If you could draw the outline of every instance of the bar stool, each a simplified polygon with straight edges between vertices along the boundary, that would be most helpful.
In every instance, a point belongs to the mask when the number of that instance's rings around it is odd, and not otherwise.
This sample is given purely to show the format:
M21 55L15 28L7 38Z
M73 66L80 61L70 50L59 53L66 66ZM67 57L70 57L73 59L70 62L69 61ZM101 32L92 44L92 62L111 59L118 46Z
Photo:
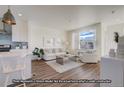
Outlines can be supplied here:
M6 78L5 79L4 87L7 87L9 79L9 78L13 72L14 73L20 71L21 73L21 79L24 79L24 75L23 71L25 68L25 58L24 57L16 56L7 56L3 57L0 59L2 67L2 73L5 74ZM26 86L24 82L23 84L24 88Z

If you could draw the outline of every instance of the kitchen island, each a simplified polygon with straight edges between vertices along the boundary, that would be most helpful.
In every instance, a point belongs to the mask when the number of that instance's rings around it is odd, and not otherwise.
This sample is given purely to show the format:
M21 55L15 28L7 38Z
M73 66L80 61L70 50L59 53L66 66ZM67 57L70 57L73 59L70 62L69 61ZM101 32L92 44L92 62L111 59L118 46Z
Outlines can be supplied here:
M19 60L24 60L25 66L24 70L23 71L25 80L26 79L28 79L32 77L31 64L31 59L29 51L26 49L20 49L18 50L12 50L9 52L0 52L0 87L3 87L4 85L4 83L6 79L6 74L3 73L2 70L3 72L3 67L2 67L4 63L4 62L1 60L6 59L11 62L10 63L10 64L14 64L15 63L11 60L9 60L13 58ZM11 73L9 79L8 85L12 84L12 80L15 79L21 79L21 72L20 71L16 71L18 72ZM17 59L18 58L20 59ZM24 59L21 59L22 58Z
M101 83L100 86L103 87L124 87L124 58L121 58L113 57L106 56L101 58L100 67L100 79L105 79L103 80L107 79L111 80L111 83Z

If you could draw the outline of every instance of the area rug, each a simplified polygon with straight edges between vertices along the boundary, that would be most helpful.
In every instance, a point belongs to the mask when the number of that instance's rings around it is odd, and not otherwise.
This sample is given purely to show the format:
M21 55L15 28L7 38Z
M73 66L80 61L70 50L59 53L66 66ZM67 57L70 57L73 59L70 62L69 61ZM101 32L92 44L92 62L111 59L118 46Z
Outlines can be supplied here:
M76 62L70 60L66 62L64 62L64 65L63 65L56 63L56 60L52 60L54 61L50 61L46 62L47 64L55 70L56 70L56 72L62 73L72 69L78 67L82 65L84 65L84 63Z

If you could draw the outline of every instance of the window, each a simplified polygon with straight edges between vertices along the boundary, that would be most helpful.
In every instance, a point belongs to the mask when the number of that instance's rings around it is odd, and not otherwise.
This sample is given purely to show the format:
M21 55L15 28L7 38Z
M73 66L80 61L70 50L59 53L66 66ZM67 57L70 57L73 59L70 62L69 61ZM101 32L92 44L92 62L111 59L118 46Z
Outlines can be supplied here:
M95 49L96 35L96 31L94 30L92 31L91 29L90 31L86 31L80 32L80 49Z

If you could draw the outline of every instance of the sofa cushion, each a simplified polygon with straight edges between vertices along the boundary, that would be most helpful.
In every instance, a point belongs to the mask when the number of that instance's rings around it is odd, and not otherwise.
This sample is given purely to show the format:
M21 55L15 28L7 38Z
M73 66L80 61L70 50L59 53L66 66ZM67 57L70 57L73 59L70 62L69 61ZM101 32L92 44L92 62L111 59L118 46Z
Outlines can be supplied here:
M52 53L44 55L45 56L56 56L56 53Z
M58 47L57 49L56 47L55 52L55 53L59 53L60 52Z
M63 52L63 51L60 47L59 52Z
M52 53L56 53L56 50L54 49L52 49Z
M44 49L44 57L43 55L44 60L49 60L56 59L56 56L61 55L63 55L67 53L62 51L64 50L61 48L52 48L50 49Z
M44 53L47 54L48 54L52 53L52 49L44 49Z
M55 54L57 55L55 56L60 55L65 55L67 53L63 52L60 52Z

